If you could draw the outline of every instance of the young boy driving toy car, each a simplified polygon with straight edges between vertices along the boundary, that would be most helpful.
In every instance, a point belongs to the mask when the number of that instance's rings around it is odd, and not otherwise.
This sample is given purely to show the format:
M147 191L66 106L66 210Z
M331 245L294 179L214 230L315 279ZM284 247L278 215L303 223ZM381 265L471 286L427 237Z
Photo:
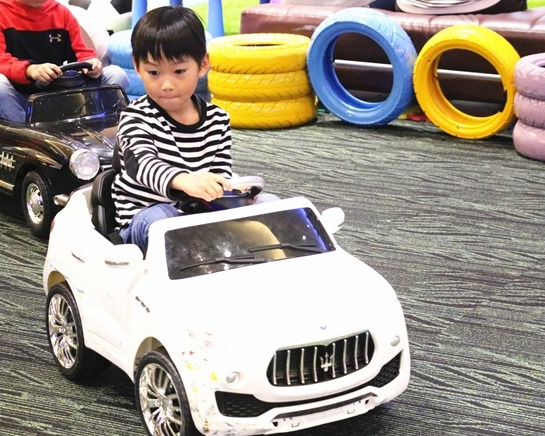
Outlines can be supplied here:
M125 243L135 243L146 253L149 226L157 220L181 215L180 210L176 208L177 201L188 196L210 201L222 197L224 190L231 190L231 129L228 113L195 94L199 78L207 73L209 66L204 27L199 17L189 8L166 6L148 11L134 27L131 38L134 66L142 81L147 94L133 101L121 116L118 135L121 169L114 182L112 196L116 206L116 216L120 229L120 236Z

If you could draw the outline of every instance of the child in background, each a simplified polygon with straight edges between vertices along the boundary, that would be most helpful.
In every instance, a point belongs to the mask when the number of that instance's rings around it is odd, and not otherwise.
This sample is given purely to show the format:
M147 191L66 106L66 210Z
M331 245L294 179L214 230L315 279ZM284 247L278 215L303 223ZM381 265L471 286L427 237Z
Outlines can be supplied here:
M52 81L60 77L62 73L59 66L66 62L87 61L93 66L84 72L91 80L87 84L117 84L126 89L130 83L127 76L120 66L112 65L104 67L93 49L87 47L81 33L79 24L68 8L54 0L0 0L0 118L18 122L25 122L28 96L35 92L47 90Z

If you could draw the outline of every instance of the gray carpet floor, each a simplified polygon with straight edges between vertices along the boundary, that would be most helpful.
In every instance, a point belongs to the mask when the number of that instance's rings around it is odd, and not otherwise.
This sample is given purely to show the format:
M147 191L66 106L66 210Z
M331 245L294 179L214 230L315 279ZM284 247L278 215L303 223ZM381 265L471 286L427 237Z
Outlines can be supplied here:
M235 171L242 175L260 175L265 178L268 191L283 196L305 195L321 209L340 205L346 212L346 223L336 238L344 248L379 271L393 285L404 308L411 343L412 377L408 390L392 402L357 418L294 433L293 436L398 436L445 435L540 436L545 434L545 267L545 165L521 156L514 149L509 131L486 140L464 141L448 136L430 124L398 120L382 128L361 128L345 124L330 115L321 115L316 123L298 128L273 131L234 130ZM2 195L0 202L0 430L1 436L65 436L144 435L134 404L132 383L115 367L87 384L75 384L64 379L56 369L48 350L44 324L44 297L40 278L47 243L33 238L25 226L15 202Z

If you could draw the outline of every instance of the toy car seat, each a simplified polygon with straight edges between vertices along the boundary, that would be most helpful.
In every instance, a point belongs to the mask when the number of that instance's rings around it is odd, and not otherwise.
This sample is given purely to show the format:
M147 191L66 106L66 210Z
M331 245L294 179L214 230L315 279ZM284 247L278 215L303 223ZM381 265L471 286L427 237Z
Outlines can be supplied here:
M91 205L92 209L91 220L97 231L114 243L117 244L122 242L116 229L115 210L115 205L111 194L112 190L112 186L116 173L115 169L112 168L98 174L93 183L91 194Z

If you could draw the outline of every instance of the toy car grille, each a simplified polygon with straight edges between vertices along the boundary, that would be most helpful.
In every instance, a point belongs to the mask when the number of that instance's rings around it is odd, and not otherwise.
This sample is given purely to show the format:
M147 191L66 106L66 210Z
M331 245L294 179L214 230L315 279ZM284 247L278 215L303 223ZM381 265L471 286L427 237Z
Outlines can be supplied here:
M233 393L220 391L216 392L216 400L220 413L225 416L240 418L246 417L250 418L259 416L275 408L290 407L308 404L310 408L314 402L340 397L362 389L369 386L378 387L382 387L393 381L399 375L402 352L400 353L382 367L378 374L372 379L347 391L340 392L334 395L302 401L272 403L259 400L253 395ZM284 417L300 415L307 413L303 410L292 414L281 415ZM334 408L342 406L346 402L330 404L329 408ZM361 398L367 397L369 393L365 395L351 399L350 402L358 401ZM317 411L313 407L312 412Z
M270 383L275 386L297 386L322 382L348 375L367 366L373 357L374 345L371 334L367 331L355 335L337 340L326 345L313 345L295 348L276 350L267 370L267 376Z

